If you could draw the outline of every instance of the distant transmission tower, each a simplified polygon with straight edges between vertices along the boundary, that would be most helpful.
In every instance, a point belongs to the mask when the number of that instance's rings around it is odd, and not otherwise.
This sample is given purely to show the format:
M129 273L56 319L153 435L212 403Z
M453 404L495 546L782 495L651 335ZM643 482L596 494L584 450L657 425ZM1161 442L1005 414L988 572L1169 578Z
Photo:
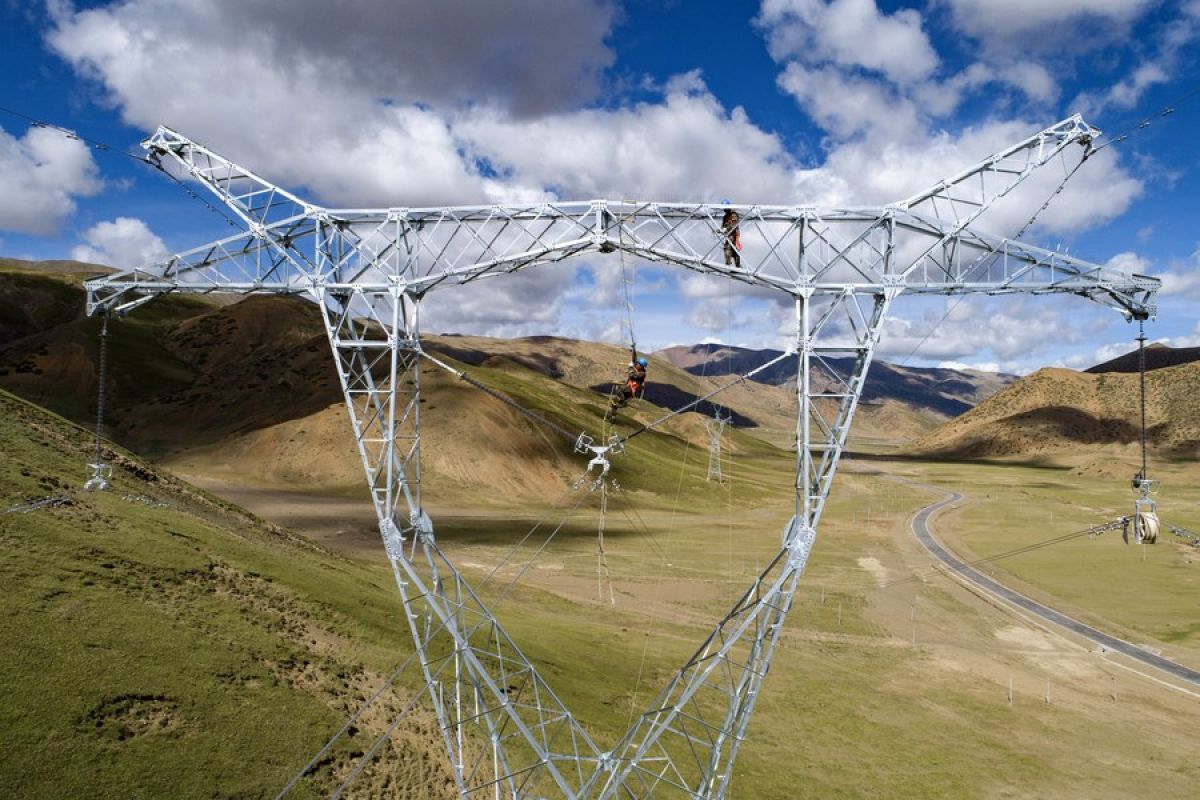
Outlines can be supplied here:
M723 416L719 407L712 420L706 421L706 427L710 434L709 456L707 476L708 481L724 482L721 465L721 444L724 427L729 421L729 415Z

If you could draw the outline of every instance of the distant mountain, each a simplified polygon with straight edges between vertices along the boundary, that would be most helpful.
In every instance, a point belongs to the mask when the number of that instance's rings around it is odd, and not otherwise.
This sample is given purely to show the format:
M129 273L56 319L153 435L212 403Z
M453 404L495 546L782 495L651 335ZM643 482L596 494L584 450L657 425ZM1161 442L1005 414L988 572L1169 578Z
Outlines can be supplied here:
M946 417L953 417L968 411L980 402L1016 380L1016 376L971 370L905 367L875 359L868 374L862 399L866 403L897 401L920 411L930 411ZM654 354L693 374L714 377L744 374L782 354L782 350L757 350L719 344L669 347ZM796 361L788 358L751 379L769 385L792 384L796 378ZM827 360L839 377L848 375L853 363L850 358L835 359ZM811 379L820 380L824 375L814 370Z
M985 458L1005 456L1031 457L1076 451L1082 446L1113 445L1136 445L1140 438L1139 375L1126 372L1091 373L1049 367L1019 380L971 410L922 437L909 448L910 452L967 458ZM1196 458L1200 451L1200 361L1148 371L1146 378L1148 443L1165 454Z
M1155 370L1200 361L1200 347L1184 348L1174 348L1158 343L1147 345L1145 352L1146 371ZM1096 374L1103 373L1128 373L1140 371L1140 361L1138 352L1135 348L1133 351L1085 370L1085 372Z

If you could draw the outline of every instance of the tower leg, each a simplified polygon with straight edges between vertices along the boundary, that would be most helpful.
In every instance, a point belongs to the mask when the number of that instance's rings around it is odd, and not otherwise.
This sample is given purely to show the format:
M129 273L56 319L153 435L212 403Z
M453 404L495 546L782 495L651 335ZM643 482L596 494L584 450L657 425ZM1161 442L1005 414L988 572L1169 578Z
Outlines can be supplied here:
M319 291L318 296L384 543L461 797L577 797L578 787L598 761L596 747L437 545L432 523L421 504L418 352L419 348L418 303L401 292Z
M615 749L606 771L597 777L599 798L648 797L723 798L728 790L732 769L762 683L768 671L799 580L814 543L817 525L857 406L885 314L895 292L860 297L849 292L833 297L829 305L815 309L809 294L797 298L798 397L796 515L784 529L781 550ZM830 359L848 357L849 371L836 370ZM813 385L834 387L815 390Z

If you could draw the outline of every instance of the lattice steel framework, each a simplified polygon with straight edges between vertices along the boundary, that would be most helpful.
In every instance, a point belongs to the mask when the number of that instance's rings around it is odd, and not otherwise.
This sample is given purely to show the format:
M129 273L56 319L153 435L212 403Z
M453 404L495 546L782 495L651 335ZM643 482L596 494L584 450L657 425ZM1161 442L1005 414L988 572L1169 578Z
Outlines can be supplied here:
M729 418L721 415L719 407L712 419L706 422L706 429L710 435L708 467L706 477L707 481L723 482L721 444L725 426L729 422Z
M441 208L327 209L306 202L172 130L161 128L143 146L170 168L183 171L215 193L245 224L247 231L177 255L164 263L88 281L89 311L125 312L162 293L294 294L307 296L320 305L387 550L461 797L720 798L728 791L733 765L811 548L889 305L900 294L1076 294L1142 319L1151 313L1157 279L1124 273L971 228L978 216L1044 165L1062 162L1069 147L1090 147L1096 131L1075 115L906 200L880 208L738 205L744 249L740 264L725 263L719 222L728 205L598 200ZM780 292L794 301L798 412L795 516L783 531L779 552L630 730L613 747L603 750L555 694L440 548L421 502L418 354L420 305L428 294L572 257L618 252ZM835 371L832 361L848 357L853 368Z

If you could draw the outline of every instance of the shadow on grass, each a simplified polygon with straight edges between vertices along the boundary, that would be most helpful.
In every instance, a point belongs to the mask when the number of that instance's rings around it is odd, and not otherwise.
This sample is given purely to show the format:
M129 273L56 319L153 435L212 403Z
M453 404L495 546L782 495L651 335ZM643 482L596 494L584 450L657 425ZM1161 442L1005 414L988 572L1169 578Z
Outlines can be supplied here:
M537 521L537 517L526 519L493 519L470 517L438 516L437 533L439 540L457 545L503 546L514 546L525 537ZM598 530L597 509L581 507L555 534L554 541L568 543L597 538ZM605 527L605 539L643 538L646 534L629 523L619 509L610 508ZM536 547L555 531L568 509L564 508L555 513L549 514L525 544Z
M672 385L648 382L642 399L667 411L673 411L696 401L700 396L682 390ZM702 401L689 410L713 418L719 409L723 416L728 416L735 427L744 428L754 428L759 427L756 422L742 414L709 401ZM613 383L601 383L588 387L593 391L608 397L613 389Z

